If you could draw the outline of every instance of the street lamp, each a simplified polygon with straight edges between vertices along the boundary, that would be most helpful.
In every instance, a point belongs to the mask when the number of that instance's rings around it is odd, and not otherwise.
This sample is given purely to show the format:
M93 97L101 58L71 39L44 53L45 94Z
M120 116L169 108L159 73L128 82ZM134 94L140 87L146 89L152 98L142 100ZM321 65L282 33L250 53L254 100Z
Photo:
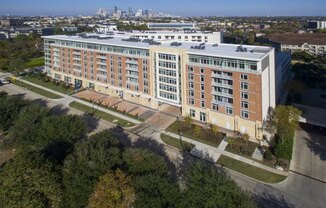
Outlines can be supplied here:
M182 132L179 130L178 130L180 142L181 147L182 145Z

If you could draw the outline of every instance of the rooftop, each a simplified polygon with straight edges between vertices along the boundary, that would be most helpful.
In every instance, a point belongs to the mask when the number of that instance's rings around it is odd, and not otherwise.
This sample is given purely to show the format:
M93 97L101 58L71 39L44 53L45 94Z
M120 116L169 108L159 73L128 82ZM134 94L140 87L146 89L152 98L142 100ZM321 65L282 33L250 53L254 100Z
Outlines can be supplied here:
M308 33L310 34L284 34L270 35L266 37L271 41L282 44L293 45L298 45L300 46L306 43L312 45L326 45L326 34L312 34Z
M249 60L261 60L266 54L270 52L271 48L270 47L254 46L243 45L227 44L211 44L205 43L189 42L161 41L160 42L149 39L142 40L134 38L127 37L124 35L120 36L118 35L114 36L94 34L88 34L85 36L71 36L63 35L45 36L46 39L63 40L77 42L97 44L115 46L119 46L132 48L147 49L151 47L157 46L164 47L185 49L188 54L192 54L208 56L240 59Z

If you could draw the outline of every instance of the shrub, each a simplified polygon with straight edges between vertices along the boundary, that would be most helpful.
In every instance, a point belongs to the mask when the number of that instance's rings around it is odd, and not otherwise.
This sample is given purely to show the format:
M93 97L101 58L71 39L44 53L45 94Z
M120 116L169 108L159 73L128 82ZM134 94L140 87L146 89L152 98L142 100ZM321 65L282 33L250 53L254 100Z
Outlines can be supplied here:
M211 124L210 126L212 131L214 134L218 134L219 133L219 129L218 126Z
M185 121L184 121L187 126L190 127L191 127L192 123L192 119L190 115L189 115L185 117Z
M202 128L199 126L195 126L194 131L195 136L199 138L201 135Z

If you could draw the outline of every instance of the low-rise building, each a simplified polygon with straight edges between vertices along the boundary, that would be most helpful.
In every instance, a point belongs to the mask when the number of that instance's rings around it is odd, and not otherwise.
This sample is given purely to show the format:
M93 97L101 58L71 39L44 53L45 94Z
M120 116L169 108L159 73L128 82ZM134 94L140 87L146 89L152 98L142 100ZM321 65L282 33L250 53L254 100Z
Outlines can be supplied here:
M324 55L326 52L326 34L280 34L278 35L272 35L268 36L268 39L273 42L279 44L282 51L293 51L291 52L300 51L305 51L313 55Z

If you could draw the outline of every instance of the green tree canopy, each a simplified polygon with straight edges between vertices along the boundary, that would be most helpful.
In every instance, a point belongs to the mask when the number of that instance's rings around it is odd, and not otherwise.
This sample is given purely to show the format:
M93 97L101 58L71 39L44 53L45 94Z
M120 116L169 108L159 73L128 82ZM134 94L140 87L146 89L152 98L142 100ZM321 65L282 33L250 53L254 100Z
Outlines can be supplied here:
M6 163L0 170L0 207L7 208L25 207L30 208L59 207L60 198L62 194L60 180L60 172L48 161L41 155L39 153L26 150L17 154L14 159Z
M89 198L94 189L96 183L100 177L110 170L116 169L121 163L121 143L110 132L106 130L81 141L76 144L74 152L66 157L64 162L63 173L64 196L63 203L63 207L81 207L86 206Z
M122 171L118 169L118 170L114 171L110 171L106 174L102 176L97 184L94 192L89 200L89 207L92 208L130 208L135 200L135 193L134 189L131 184L131 178Z
M251 197L247 192L242 191L240 187L230 178L224 170L211 165L206 163L202 161L196 161L188 167L184 177L184 189L182 194L182 200L178 201L181 203L177 207L197 208L198 207L214 208L219 207L245 207L247 208L255 206Z
M10 136L9 142L13 144L15 146L21 146L32 145L39 139L36 137L36 133L40 127L41 123L45 118L50 116L50 111L48 108L40 106L36 104L33 104L23 109L15 120L13 126L10 128L9 133L9 138Z
M0 97L0 130L6 131L7 130L13 125L15 119L19 114L22 109L31 103L30 101L24 100L23 101L22 97L16 96L5 96L5 94L2 94L4 95Z
M123 154L123 158L126 164L127 169L128 173L136 175L139 175L151 173L157 173L161 175L165 175L168 173L168 169L166 164L163 158L156 154L146 149L134 148L128 148Z

